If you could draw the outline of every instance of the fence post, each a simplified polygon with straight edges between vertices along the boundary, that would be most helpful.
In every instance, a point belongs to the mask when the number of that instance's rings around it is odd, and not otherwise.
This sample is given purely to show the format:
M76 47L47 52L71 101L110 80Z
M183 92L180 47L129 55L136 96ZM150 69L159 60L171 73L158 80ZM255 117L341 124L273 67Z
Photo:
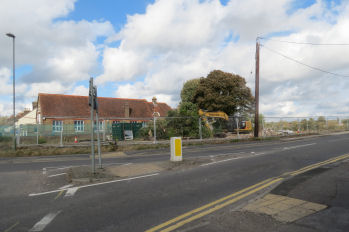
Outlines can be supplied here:
M17 147L18 146L20 145L20 141L21 131L20 124L18 127L17 143Z
M326 127L328 133L328 117L326 115Z
M36 124L36 140L37 146L39 143L39 133L38 124Z
M264 119L263 117L262 124L262 137L265 137L264 124Z
M63 121L62 124L60 136L60 146L63 147Z
M201 121L201 117L199 117L199 135L201 141L202 139L202 128Z
M308 123L308 119L306 119L306 124L307 130L307 134L309 134L309 128Z
M103 123L103 140L105 143L106 139L106 120L104 120Z
M298 134L301 134L300 124L300 120L301 119L297 118L298 130Z
M239 141L239 119L240 118L236 117L236 122L237 134L237 138Z
M99 122L98 111L96 111L96 117L97 133L97 147L99 162L99 166L100 170L102 168L101 153L100 139L99 126Z
M154 130L154 140L153 142L155 145L156 141L156 118L154 114L153 120L154 126L153 124Z

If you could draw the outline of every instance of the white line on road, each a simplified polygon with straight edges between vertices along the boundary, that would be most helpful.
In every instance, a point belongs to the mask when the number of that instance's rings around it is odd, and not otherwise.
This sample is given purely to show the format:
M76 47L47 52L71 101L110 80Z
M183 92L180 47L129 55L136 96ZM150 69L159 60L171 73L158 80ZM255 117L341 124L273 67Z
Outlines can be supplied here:
M63 190L64 190L69 188L73 186L73 184L70 184L63 186L58 189Z
M317 143L311 143L309 144L299 145L287 147L284 147L283 150L287 150L292 149L303 147L314 145Z
M127 181L131 180L144 178L154 176L159 175L159 173L154 173L152 174L146 175L133 177L122 179L115 180L104 182L92 184L80 186L77 188L83 188L95 186L107 184L118 182ZM58 189L50 191L38 193L32 193L27 196L35 196L48 194L62 191L63 190L67 190L62 188L63 189Z
M38 222L28 231L33 232L43 231L46 226L61 212L61 210L59 211L50 213L45 216Z
M209 163L200 165L201 166L206 166L214 164L228 161L243 158L241 157L236 157L234 158L233 158L222 160Z
M251 152L252 155L241 156L228 159L217 161L213 162L200 165L201 166L206 166L215 164L229 161L234 160L246 158L248 158L264 155L267 153L259 153Z
M55 167L51 166L52 167L47 167L43 168L44 171L44 168L46 172L46 169L50 169L50 171L55 170L59 170L71 168L76 167L90 166L92 164L87 164L85 165L77 165L63 166L59 166ZM118 164L123 165L128 164L130 163L124 163L115 162L111 163L105 163L104 166L110 166L108 165Z
M63 175L66 175L68 173L58 173L60 174L56 174L48 176L49 178Z
M71 187L73 188L68 188L66 193L65 196L66 197L70 197L74 196L74 195L77 191L79 188L80 187Z

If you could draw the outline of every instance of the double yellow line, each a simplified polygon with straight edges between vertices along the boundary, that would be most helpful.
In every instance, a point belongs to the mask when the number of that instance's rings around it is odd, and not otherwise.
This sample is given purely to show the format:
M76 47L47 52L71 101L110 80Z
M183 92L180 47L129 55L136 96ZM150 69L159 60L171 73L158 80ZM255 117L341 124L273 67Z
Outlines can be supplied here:
M154 231L168 232L172 231L184 225L218 210L226 206L234 203L248 196L253 194L274 184L283 180L283 177L277 177L275 178L270 178L251 186L217 200L193 210L190 211L170 220L163 223L145 231L148 232L156 232ZM286 173L289 175L294 176L316 168L324 165L332 163L349 158L349 154L345 154L328 160L304 167L298 170L292 172Z
M340 156L332 158L332 159L327 160L314 164L307 166L295 171L288 173L289 175L294 176L311 170L321 166L329 164L342 160L349 158L349 154L345 154L345 155Z
M163 232L168 232L178 228L188 223L204 216L220 209L237 201L246 197L279 181L283 180L283 178L272 178L265 180L254 185L246 188L227 196L210 203L198 208L181 215L166 222L145 231L148 232L152 232L161 230ZM168 227L164 229L164 227Z

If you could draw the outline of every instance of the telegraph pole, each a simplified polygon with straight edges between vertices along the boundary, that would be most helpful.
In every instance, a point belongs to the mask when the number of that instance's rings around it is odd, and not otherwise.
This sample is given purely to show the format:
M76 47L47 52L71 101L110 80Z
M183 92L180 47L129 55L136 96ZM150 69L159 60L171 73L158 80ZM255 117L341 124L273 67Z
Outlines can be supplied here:
M254 132L254 136L256 139L259 135L259 56L260 46L259 39L257 36L256 43L256 54L255 58L256 62L255 79L255 123Z

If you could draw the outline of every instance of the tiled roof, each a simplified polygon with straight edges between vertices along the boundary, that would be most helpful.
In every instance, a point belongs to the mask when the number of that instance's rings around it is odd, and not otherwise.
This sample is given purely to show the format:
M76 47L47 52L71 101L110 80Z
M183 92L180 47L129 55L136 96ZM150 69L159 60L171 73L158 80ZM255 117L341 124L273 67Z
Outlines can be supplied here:
M90 117L90 108L88 104L88 96L82 96L68 95L39 93L38 99L40 110L42 117L50 118L51 117L77 117L86 118ZM130 118L151 118L153 113L153 102L148 102L144 99L134 99L116 98L98 97L99 111L99 118L125 118L125 107L129 106L130 110ZM168 111L172 109L165 103L158 103L155 109L159 112L161 116L166 116Z

